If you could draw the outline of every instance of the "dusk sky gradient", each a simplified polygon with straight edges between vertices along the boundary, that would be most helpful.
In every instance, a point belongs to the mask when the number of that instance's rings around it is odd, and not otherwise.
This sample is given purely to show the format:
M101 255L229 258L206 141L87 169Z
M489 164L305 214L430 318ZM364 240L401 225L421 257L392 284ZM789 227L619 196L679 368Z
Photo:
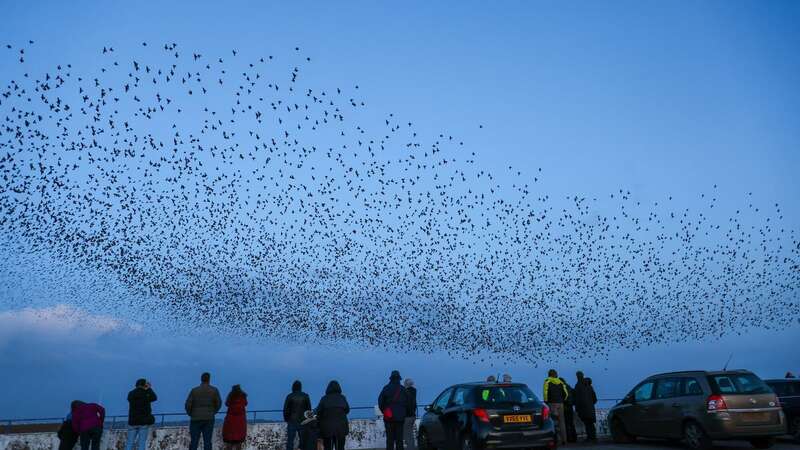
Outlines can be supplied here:
M748 201L782 206L785 228L800 231L800 2L756 1L472 2L162 2L105 3L77 2L7 2L3 7L0 45L36 41L27 55L32 73L54 63L71 62L73 66L90 65L102 46L111 45L119 52L136 51L143 42L178 42L185 52L196 49L207 55L228 54L232 48L251 55L288 53L298 45L313 61L307 76L320 86L358 85L377 121L387 113L413 119L420 133L448 130L476 152L477 165L500 174L509 165L530 175L542 167L538 188L555 199L575 195L600 198L596 208L603 212L603 199L622 188L646 204L673 198L682 207L700 211L707 203L700 194L715 191L721 218ZM159 311L141 311L122 285L98 271L84 269L45 255L32 256L0 247L0 378L6 389L0 399L0 418L64 416L70 400L102 401L111 415L126 413L125 395L139 377L149 378L160 397L155 412L180 411L186 394L206 369L223 392L238 382L249 392L251 409L278 409L294 378L303 380L316 403L329 379L339 379L352 405L372 405L392 369L416 380L422 400L430 400L447 384L508 372L538 393L547 368L555 367L573 381L577 368L592 376L601 398L620 398L639 379L662 370L719 369L733 353L731 366L750 369L768 379L800 368L800 324L778 330L749 329L716 339L615 351L607 358L565 363L556 355L535 366L517 361L500 361L491 366L442 354L404 353L334 344L325 347L216 334L187 322L181 335L157 326ZM20 70L12 59L0 57L0 75L3 85ZM41 276L41 267L53 267L53 277Z

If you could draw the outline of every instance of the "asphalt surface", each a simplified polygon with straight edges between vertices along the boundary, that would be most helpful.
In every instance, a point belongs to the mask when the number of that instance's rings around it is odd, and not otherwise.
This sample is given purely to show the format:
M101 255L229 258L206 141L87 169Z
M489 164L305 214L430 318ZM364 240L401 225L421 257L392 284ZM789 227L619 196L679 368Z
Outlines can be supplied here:
M687 449L680 443L676 443L660 441L644 441L640 440L633 444L615 444L611 442L602 442L595 444L589 444L577 443L559 447L561 449L568 449L619 450L674 450ZM715 450L729 450L752 449L749 443L732 441L734 442L715 442ZM796 450L800 449L800 444L794 444L787 440L781 440L770 450Z

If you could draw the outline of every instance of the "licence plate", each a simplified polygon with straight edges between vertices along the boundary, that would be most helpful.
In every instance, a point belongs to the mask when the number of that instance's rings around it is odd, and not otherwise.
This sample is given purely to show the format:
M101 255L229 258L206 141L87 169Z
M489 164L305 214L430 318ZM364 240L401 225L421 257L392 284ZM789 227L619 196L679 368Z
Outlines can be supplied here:
M752 413L742 413L741 418L742 422L753 423L763 423L770 422L772 418L770 412L754 412Z
M525 415L507 415L503 417L503 423L532 423L532 416L528 414Z

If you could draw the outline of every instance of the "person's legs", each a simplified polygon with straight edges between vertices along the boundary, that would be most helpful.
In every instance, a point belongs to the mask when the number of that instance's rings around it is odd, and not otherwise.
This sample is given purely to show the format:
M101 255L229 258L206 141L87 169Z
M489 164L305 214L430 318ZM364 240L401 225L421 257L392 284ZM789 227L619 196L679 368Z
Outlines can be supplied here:
M335 438L336 442L336 450L345 450L345 441L346 437L343 435Z
M91 450L100 450L100 446L102 435L102 428L96 428L90 431L91 435Z
M559 443L561 445L566 444L566 425L565 421L563 408L563 404L559 403L551 403L550 405L551 413L556 419L558 427L558 431Z
M574 411L571 405L564 405L564 414L566 426L567 438L568 442L577 442L577 434L575 426L574 417Z
M408 450L416 450L416 444L414 432L415 424L415 417L407 417L404 422L403 434L405 443L405 448Z
M323 440L324 450L333 450L335 437L324 437Z
M394 450L393 441L393 433L392 422L386 421L384 421L385 429L386 440L386 444L385 446L386 450Z
M591 441L596 441L597 439L596 432L596 428L595 421L593 420L589 420L586 424L587 434L587 438Z
M295 435L299 432L297 425L290 422L291 423L287 423L287 439L286 450L293 450L294 448ZM302 449L302 442L300 446Z
M147 444L150 430L150 426L145 425L140 427L139 433L138 450L147 450Z
M213 435L214 419L211 420L203 421L204 423L202 429L202 431L204 450L212 450L212 446L213 444L212 439Z
M190 421L189 431L190 433L190 441L189 450L198 450L199 441L201 430L201 425L200 421Z
M394 433L395 441L397 450L404 450L404 441L403 436L404 420L399 422L394 422L393 424L395 428Z
M139 431L139 427L135 426L129 426L127 430L127 435L126 439L125 450L132 450L136 441L137 443ZM141 450L141 447L138 449Z
M81 450L89 450L90 444L90 436L88 431L80 433L79 439Z

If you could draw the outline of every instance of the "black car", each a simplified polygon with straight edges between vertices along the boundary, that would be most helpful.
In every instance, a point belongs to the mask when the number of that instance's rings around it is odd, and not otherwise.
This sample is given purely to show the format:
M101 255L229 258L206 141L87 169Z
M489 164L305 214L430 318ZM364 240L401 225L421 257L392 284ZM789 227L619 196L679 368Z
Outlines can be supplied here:
M459 384L445 389L431 405L425 407L426 412L419 423L418 444L420 450L477 450L531 448L556 448L556 437L554 424L548 407L540 401L525 384L484 382Z
M787 420L789 434L792 434L796 442L800 443L800 379L787 378L783 379L766 380L766 382L773 390L778 397Z

